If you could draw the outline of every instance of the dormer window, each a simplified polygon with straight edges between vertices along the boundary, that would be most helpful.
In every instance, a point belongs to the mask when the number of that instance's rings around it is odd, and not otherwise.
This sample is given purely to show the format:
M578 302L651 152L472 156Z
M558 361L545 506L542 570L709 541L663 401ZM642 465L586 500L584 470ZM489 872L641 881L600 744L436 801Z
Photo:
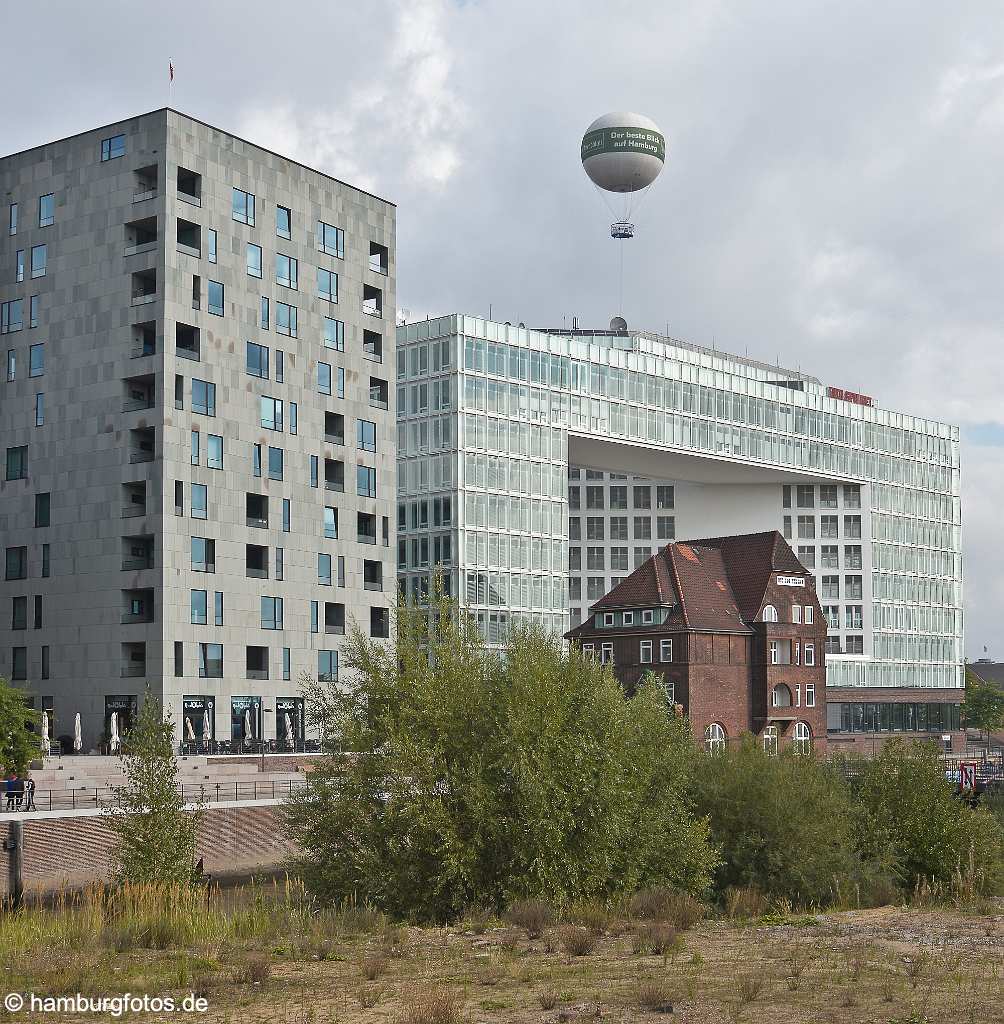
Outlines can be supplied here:
M762 622L778 622L778 613L776 607L769 604L764 606L762 616Z
M611 627L614 625L614 621L615 617L613 613L604 613L603 618L603 625L606 627Z
M624 611L623 614L623 626L633 625L633 617L634 613L630 611Z
M641 618L642 624L652 624L654 621L654 610L643 610L641 613Z

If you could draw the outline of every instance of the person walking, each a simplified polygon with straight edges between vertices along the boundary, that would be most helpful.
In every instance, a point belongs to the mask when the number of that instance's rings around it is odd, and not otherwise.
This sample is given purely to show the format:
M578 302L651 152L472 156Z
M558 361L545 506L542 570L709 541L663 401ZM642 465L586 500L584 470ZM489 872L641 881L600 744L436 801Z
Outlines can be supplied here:
M15 774L14 781L14 793L16 806L16 810L21 810L24 793L24 780L19 776Z
M13 811L15 798L15 777L12 772L8 777L5 783L6 807L6 811Z
M24 785L25 791L25 801L24 812L37 810L34 800L36 784L33 778L29 775L25 781Z

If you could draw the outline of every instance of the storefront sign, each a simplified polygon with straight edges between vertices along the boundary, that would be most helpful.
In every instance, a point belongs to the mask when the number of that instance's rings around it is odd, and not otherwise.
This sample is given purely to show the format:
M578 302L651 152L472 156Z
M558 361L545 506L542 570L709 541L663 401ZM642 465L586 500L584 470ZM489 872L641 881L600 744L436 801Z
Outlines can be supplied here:
M785 576L777 576L776 581L777 585L791 587L805 587L805 579L801 577Z

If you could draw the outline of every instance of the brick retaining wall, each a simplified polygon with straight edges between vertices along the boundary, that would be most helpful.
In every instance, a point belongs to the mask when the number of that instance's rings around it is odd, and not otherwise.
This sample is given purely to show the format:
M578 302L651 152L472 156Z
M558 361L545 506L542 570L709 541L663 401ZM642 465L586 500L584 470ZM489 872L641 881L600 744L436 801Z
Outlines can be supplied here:
M106 880L110 872L110 852L115 839L100 815L32 820L28 815L24 817L24 882L27 891L48 892ZM197 856L204 858L204 869L210 874L240 873L279 868L289 856L289 849L278 829L279 807L249 807L245 808L210 808L204 811L198 837ZM8 881L8 854L0 851L0 892L6 892ZM6 823L0 823L0 832L6 840Z

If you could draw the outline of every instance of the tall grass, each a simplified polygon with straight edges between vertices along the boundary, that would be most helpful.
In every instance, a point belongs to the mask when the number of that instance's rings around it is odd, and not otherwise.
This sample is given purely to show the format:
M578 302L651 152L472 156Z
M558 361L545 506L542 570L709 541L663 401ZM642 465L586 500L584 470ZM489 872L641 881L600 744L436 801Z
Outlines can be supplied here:
M94 885L73 894L62 894L51 904L29 903L17 911L0 916L0 962L30 959L39 953L73 953L104 946L122 952L134 949L204 949L247 946L275 941L276 936L295 936L301 945L330 943L332 936L363 933L378 930L386 924L383 916L366 907L351 905L335 908L319 908L296 879L288 879L236 893L213 886L126 884L114 887Z

